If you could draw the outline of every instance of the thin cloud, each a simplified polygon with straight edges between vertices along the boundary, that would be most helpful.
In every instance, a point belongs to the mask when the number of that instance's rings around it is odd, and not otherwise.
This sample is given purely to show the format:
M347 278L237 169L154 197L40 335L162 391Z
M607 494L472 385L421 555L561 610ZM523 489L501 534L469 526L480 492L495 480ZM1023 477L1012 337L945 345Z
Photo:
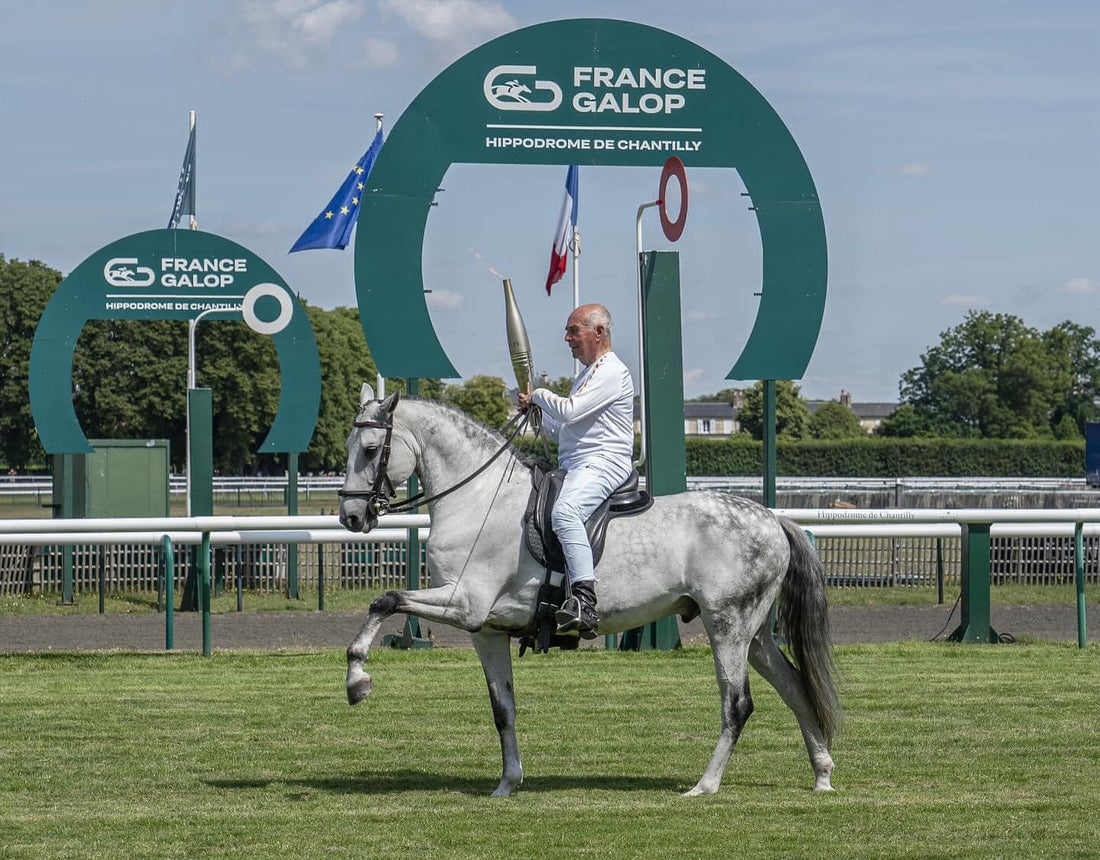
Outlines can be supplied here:
M362 0L241 0L231 20L230 31L239 31L245 43L236 45L223 66L230 71L238 71L250 65L257 56L275 57L290 71L303 71L313 67L326 56L336 37L345 27L362 15L364 6Z
M705 374L704 368L693 368L684 371L683 378L685 383L693 383L703 378Z
M914 162L901 165L896 169L900 175L908 177L926 177L931 175L934 171L930 165L918 162Z
M949 294L940 299L941 304L952 306L967 307L989 306L989 299L985 297L973 295Z
M1092 278L1082 277L1078 277L1070 280L1064 284L1060 291L1065 293L1074 294L1089 294L1097 292L1098 282Z
M693 310L686 313L684 320L689 323L696 323L716 319L718 315L712 311Z
M426 294L425 298L428 307L433 309L448 310L456 309L462 306L464 302L464 296L460 293L448 290L434 290Z
M379 8L385 13L396 15L415 32L428 40L440 54L455 56L491 37L497 36L516 28L518 24L515 18L498 3L485 0L379 0Z

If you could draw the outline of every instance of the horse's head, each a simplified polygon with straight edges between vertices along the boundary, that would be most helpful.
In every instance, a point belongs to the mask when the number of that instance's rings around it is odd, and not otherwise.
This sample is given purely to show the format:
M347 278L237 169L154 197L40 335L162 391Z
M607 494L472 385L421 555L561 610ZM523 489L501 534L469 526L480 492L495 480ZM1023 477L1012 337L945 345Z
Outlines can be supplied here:
M394 485L404 481L415 469L415 457L407 444L394 444L394 413L400 398L399 391L383 400L376 400L370 385L364 384L361 390L359 409L347 441L348 459L345 481L340 491L340 522L349 530L367 532L374 528L394 494Z

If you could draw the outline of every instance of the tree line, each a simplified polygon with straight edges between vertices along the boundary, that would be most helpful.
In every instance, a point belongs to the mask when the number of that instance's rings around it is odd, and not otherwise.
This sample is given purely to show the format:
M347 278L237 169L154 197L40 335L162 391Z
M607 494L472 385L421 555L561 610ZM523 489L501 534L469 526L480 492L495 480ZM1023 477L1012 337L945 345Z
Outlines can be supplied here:
M920 365L904 373L899 383L900 405L875 432L887 437L1080 440L1086 422L1100 418L1100 343L1093 328L1066 321L1046 331L1035 330L1013 315L971 310L961 324L940 334L940 342L920 356ZM86 324L74 353L72 402L88 438L164 438L170 441L174 468L181 469L185 458L187 321L99 320ZM199 327L196 339L197 383L213 390L215 468L228 474L283 470L284 458L255 453L275 417L280 391L278 360L273 343L238 321L215 321ZM39 318L63 276L40 261L9 260L0 253L0 461L19 470L46 461L29 411L28 377L31 344ZM320 309L303 303L317 340L322 374L321 404L313 440L298 462L304 472L342 471L346 460L345 442L362 381L374 381L377 373L355 308ZM866 435L851 409L833 400L820 405L812 415L794 382L777 381L777 436L784 441L854 439ZM419 395L449 402L493 427L503 426L512 409L504 379L480 374L458 385L420 379ZM695 400L738 402L741 432L758 440L763 436L763 384L745 390L727 389ZM544 379L539 383L567 395L571 378ZM390 390L406 388L404 380L386 380Z

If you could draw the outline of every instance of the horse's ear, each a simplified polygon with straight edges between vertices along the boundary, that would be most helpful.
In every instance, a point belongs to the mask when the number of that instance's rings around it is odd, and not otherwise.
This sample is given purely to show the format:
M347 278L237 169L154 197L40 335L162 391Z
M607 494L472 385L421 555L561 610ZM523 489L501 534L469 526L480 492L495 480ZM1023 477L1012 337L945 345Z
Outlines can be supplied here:
M382 402L383 411L392 414L395 410L400 398L400 391L397 390Z
M364 382L361 388L359 399L359 405L362 406L375 399L374 392L370 384L365 382Z

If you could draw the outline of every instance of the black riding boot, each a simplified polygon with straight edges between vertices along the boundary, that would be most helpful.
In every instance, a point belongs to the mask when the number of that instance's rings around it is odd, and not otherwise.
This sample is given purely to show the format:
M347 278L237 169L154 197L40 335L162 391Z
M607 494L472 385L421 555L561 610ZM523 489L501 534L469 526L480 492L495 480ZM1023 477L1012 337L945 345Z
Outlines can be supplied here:
M596 639L599 620L595 609L597 602L594 580L587 580L571 584L570 589L572 593L555 615L559 633L566 633L576 630L583 639Z

